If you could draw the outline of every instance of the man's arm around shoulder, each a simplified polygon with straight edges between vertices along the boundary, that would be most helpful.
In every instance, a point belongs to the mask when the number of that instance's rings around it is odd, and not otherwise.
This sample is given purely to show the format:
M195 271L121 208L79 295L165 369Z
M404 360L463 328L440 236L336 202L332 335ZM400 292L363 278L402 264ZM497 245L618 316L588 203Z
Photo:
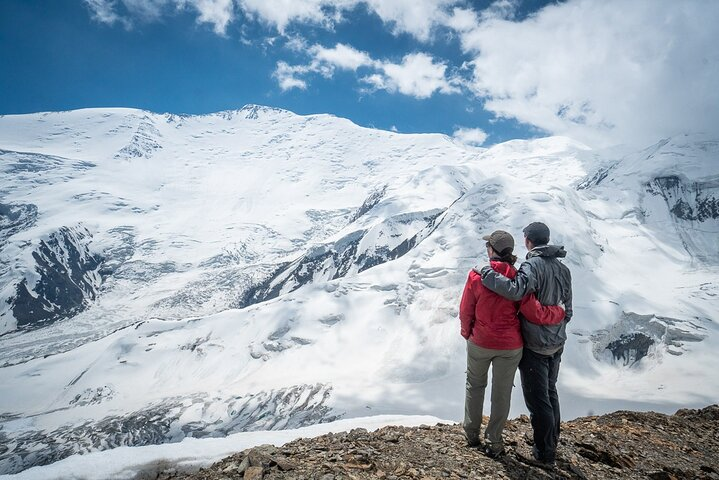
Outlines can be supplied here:
M541 304L535 294L529 294L521 301L520 308L520 312L525 319L530 322L539 325L556 325L565 319L565 308L564 304L546 306Z
M484 286L496 293L508 299L515 301L520 301L525 295L536 290L536 279L530 262L525 260L521 265L515 278L511 279L497 272L489 266L483 267L481 271L482 282Z

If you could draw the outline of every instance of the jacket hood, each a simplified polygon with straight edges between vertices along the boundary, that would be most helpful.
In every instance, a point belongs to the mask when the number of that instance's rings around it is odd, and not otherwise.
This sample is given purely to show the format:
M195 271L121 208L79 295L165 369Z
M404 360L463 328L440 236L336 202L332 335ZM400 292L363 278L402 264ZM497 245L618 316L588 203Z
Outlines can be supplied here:
M534 248L528 252L526 257L527 259L538 256L543 257L551 257L562 258L566 257L567 253L563 246L551 245L542 245Z

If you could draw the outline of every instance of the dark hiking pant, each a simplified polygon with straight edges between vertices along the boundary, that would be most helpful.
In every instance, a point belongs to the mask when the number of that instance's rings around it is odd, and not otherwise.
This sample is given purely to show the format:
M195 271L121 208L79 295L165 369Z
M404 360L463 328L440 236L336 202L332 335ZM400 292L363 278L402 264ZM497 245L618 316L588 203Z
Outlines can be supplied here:
M525 348L519 365L524 399L529 412L533 431L534 445L541 461L548 462L554 462L556 455L556 449L559 438L560 428L560 407L558 394L556 386L563 348L551 355L543 355Z

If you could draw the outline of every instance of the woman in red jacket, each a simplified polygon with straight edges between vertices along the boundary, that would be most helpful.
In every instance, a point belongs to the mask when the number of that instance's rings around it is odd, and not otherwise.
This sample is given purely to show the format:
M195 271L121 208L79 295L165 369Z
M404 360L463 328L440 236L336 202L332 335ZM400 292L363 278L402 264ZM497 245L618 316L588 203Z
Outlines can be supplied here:
M467 373L464 422L463 426L469 446L479 448L484 396L490 364L492 368L491 411L489 422L484 433L485 443L484 452L494 458L504 453L502 432L509 413L512 387L517 367L522 357L523 343L517 312L521 309L522 314L528 319L536 323L552 324L561 322L565 311L559 306L542 306L532 293L520 302L508 300L483 286L479 272L472 269L465 286L460 306L461 334L467 341ZM513 253L514 239L508 232L498 230L484 238L491 267L497 272L513 279L517 272L514 266L517 258Z

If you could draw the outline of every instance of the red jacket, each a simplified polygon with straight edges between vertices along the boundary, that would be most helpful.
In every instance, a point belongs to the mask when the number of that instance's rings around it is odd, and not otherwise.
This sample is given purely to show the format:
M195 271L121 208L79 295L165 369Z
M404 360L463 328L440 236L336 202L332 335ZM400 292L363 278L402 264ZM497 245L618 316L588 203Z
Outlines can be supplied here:
M559 324L564 317L564 309L558 306L542 306L532 293L519 302L511 301L491 291L482 284L481 276L472 269L469 274L464 290L460 306L461 335L481 347L490 349L507 350L522 348L523 342L517 312L521 309L523 316L533 323L548 325ZM515 268L507 263L491 259L490 265L497 272L509 278L514 278L517 272Z

